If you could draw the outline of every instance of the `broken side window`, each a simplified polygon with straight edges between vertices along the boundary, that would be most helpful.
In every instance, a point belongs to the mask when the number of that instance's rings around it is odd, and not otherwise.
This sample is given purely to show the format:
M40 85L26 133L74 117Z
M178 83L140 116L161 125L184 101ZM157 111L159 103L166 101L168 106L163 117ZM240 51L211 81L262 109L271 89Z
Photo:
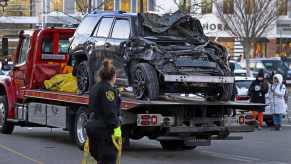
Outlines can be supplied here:
M121 39L128 39L130 35L130 25L128 19L117 19L114 26L112 33L112 38Z

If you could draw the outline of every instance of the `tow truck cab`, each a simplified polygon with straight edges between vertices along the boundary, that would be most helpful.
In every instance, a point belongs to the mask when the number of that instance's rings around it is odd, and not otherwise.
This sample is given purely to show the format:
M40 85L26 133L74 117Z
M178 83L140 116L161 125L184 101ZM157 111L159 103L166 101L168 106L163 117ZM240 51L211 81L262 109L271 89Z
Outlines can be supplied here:
M3 108L0 113L2 113L0 117L2 126L2 132L7 133L11 133L14 129L7 130L5 123L9 122L9 125L12 125L11 121L16 120L18 121L17 105L26 103L29 100L24 96L25 90L36 89L41 89L43 86L43 81L49 79L54 75L60 73L65 65L67 64L68 58L67 50L69 46L69 38L73 36L75 30L67 28L47 28L43 29L39 29L23 31L19 31L19 39L15 54L11 55L14 63L13 68L7 76L0 76L0 92L2 99Z

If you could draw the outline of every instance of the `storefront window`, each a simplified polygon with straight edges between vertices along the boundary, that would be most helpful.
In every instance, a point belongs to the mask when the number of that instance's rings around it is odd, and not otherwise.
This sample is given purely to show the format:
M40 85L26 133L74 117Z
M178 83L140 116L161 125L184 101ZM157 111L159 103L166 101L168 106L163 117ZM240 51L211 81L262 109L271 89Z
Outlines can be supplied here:
M30 0L9 0L8 2L8 6L5 8L4 13L2 9L0 11L0 15L11 16L30 16Z
M223 38L218 38L217 42L221 45L225 47L226 48L229 55L233 55L234 51L234 38L230 38L222 37Z
M234 10L234 5L233 0L223 0L223 12L226 14L233 14Z
M291 57L291 39L287 38L283 38L283 39L278 38L277 41L277 45L276 56L284 56Z
M138 2L137 6L138 4L137 9L138 13L140 13L140 5L143 1L143 8L144 12L147 12L148 10L148 0L138 0Z
M63 4L64 4L63 0L52 0L50 5L51 11L59 11L63 12Z
M114 0L106 0L104 4L104 10L113 10L114 8Z
M278 15L283 16L287 15L288 7L288 0L277 0Z
M152 11L156 10L155 9L155 1L157 0L149 0L149 9L147 10Z
M76 0L75 3L75 8L77 12L85 13L87 11L88 5L87 0Z
M137 0L132 0L132 12L134 12L134 14L137 10Z
M256 44L255 42L254 51L254 57L265 57L266 55L266 42L257 42Z
M212 10L213 4L212 0L203 0L201 6L202 4L202 8L201 11L202 9L202 14L207 14L212 13Z
M126 12L130 12L131 10L131 0L121 0L121 10Z

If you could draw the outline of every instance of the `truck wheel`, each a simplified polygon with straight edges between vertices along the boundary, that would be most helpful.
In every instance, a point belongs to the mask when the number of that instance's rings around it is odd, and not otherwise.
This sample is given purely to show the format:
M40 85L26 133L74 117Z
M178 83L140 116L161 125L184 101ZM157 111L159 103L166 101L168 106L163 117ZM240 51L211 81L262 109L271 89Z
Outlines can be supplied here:
M84 93L88 90L89 86L89 74L88 65L87 61L83 61L77 66L76 71L75 75L76 73L77 83L78 89L80 93Z
M135 94L136 98L140 99L147 98L152 99L156 99L159 95L159 82L156 70L149 64L145 63L139 63L138 65L137 63L136 69L131 76L133 81L132 82L134 94Z
M166 150L192 150L196 148L196 146L186 146L183 140L169 140L165 141L160 141L160 143L163 149Z
M5 96L0 96L0 129L2 134L12 134L12 133L14 129L14 124L10 122L7 121L8 107L7 101Z
M82 150L85 142L87 138L87 136L85 126L87 122L89 117L88 114L89 113L87 108L85 107L80 107L77 112L75 118L75 136L74 134L75 141L78 147Z

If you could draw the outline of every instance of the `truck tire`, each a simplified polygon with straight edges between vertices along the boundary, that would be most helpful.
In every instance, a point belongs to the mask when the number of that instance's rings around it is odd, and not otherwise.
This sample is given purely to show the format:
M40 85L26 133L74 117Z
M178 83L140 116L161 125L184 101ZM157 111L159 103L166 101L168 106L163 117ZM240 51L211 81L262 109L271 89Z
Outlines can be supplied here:
M80 107L76 113L75 118L74 133L75 142L80 149L83 150L83 147L85 142L87 138L86 129L85 131L85 126L88 120L89 116L88 108L84 107Z
M163 150L172 150L170 151L179 150L192 150L196 148L196 146L186 146L183 140L168 140L166 141L160 141L161 147L162 145Z
M150 99L156 99L159 95L159 82L156 70L150 64L146 63L140 63L136 65L135 70L131 76L132 78L132 82L134 94L135 95L137 99L149 98Z
M77 82L78 89L81 94L86 93L84 92L88 91L89 85L89 72L88 65L87 61L82 61L81 63L77 65L75 73L76 74Z
M14 129L14 124L10 122L7 121L8 107L7 101L5 96L0 96L0 130L2 134L12 134L12 133Z

